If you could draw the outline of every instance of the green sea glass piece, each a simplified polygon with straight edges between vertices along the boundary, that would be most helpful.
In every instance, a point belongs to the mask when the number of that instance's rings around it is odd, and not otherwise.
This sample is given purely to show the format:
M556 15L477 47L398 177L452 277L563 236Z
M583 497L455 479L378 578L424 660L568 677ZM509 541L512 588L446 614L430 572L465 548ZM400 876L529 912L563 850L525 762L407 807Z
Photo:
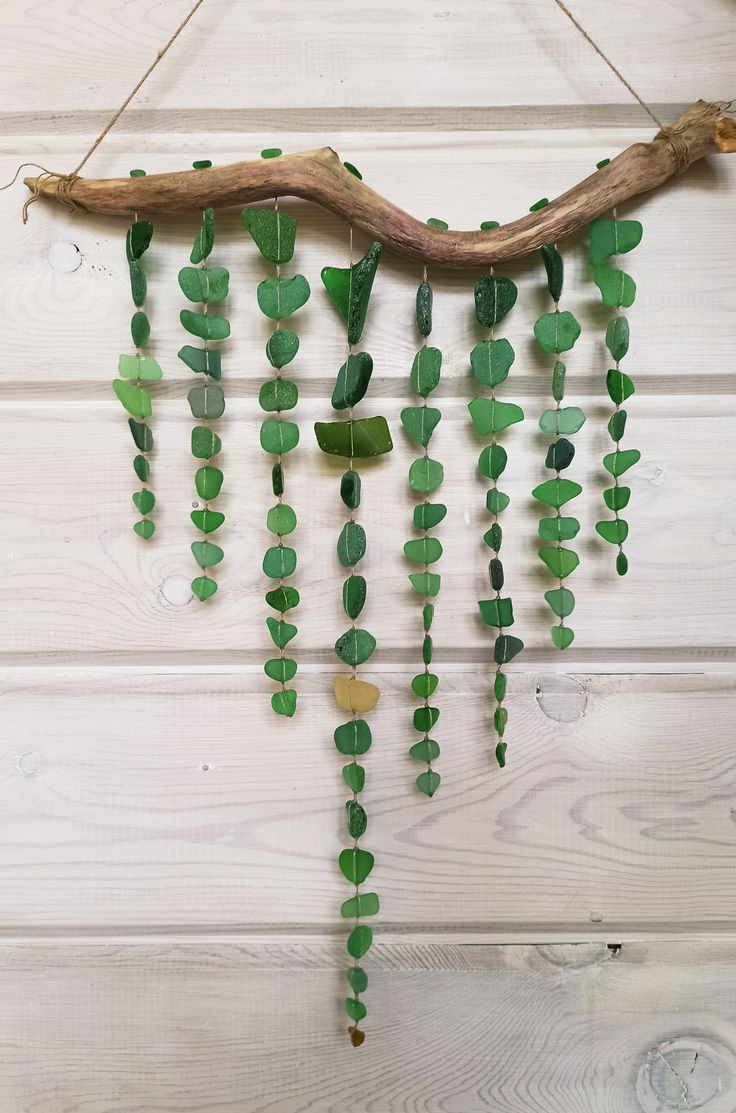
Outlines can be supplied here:
M266 623L273 641L278 648L284 648L289 641L293 639L297 632L297 627L283 620L278 620L268 615L266 619Z
M229 287L229 271L223 267L204 268L194 267L185 267L180 270L178 276L179 285L185 297L192 302L211 304L220 301L228 297Z
M343 767L342 772L343 780L351 791L358 793L363 791L365 783L365 768L355 762L351 762Z
M141 519L133 524L133 530L137 535L146 540L150 539L153 535L155 531L155 523L148 519Z
M372 736L368 723L361 719L353 719L337 727L334 732L334 743L339 753L346 756L359 756L364 754L370 749L372 742Z
M198 348L186 344L178 351L178 356L193 372L205 374L218 382L221 378L221 354L218 349Z
M361 924L354 928L348 937L346 946L349 954L354 958L360 958L370 949L373 937L371 927Z
M433 770L429 770L420 774L416 779L416 786L420 792L430 798L434 795L439 787L441 780L441 775Z
M151 222L147 220L134 222L128 230L126 234L126 254L129 261L140 259L150 245L153 234L153 226Z
M431 217L427 219L426 224L430 227L440 230L448 230L449 226L447 222L443 220L438 218Z
M288 683L293 679L297 671L297 661L286 657L278 657L270 659L265 662L264 669L265 673L271 679L278 683Z
M408 577L413 588L420 597L436 597L439 592L441 585L441 577L438 573L424 572L410 574Z
M378 894L372 893L360 893L342 903L341 910L341 915L345 918L353 919L366 917L377 914L380 908ZM360 1002L356 1003L355 998L346 998L346 1010L352 1019L359 1020L365 1016L365 1006ZM353 1008L356 1004L360 1007L356 1010Z
M612 414L607 424L608 433L613 441L618 442L623 438L625 431L627 419L627 411L619 409Z
M201 224L196 236L190 256L190 263L195 264L202 262L211 252L214 244L215 234L215 213L213 208L207 208L203 211Z
M300 601L300 595L296 588L290 585L279 585L277 588L269 590L265 595L266 604L283 613L298 606Z
M534 332L538 343L543 350L548 353L560 353L571 349L579 338L581 331L580 326L573 314L567 311L557 311L544 314L537 319L534 325Z
M343 165L348 171L351 174L359 180L362 180L362 174L355 165L348 161L344 161Z
M214 420L222 416L225 408L225 398L221 387L216 384L207 384L194 387L188 392L187 397L192 414L197 420Z
M596 531L603 539L612 544L619 545L623 544L627 538L629 529L628 524L625 520L618 518L614 520L605 520L597 522L595 526Z
M553 368L552 377L552 395L555 402L561 402L564 397L566 370L566 366L561 360L557 360Z
M292 381L278 377L264 382L259 389L259 404L264 411L269 412L287 411L294 408L298 401L298 386Z
M529 212L532 213L536 212L547 206L549 203L549 198L543 197L529 207Z
M488 626L499 628L510 627L514 622L513 607L511 598L494 598L486 600L480 600L478 604L482 620Z
M524 644L522 640L511 635L502 634L497 637L494 644L494 659L495 663L502 665L511 661L523 650Z
M134 305L139 308L145 303L147 292L147 281L145 272L140 261L133 259L128 262L131 291L131 295Z
M606 387L610 398L618 406L636 392L632 379L626 373L617 369L611 369L607 372L606 381Z
M574 458L575 452L574 444L565 438L559 438L549 446L545 460L545 466L550 469L557 471L561 471L568 467Z
M641 455L639 451L634 449L619 450L606 455L603 459L603 467L612 475L617 477L625 472L639 461Z
M507 681L506 677L503 673L498 672L495 677L493 686L494 698L500 702L504 700L506 695Z
M408 541L404 545L404 553L407 559L414 563L429 565L436 562L441 558L443 550L441 543L438 538L429 536Z
M150 490L144 489L143 490L132 493L132 500L139 513L143 515L149 514L153 509L155 505L155 496Z
M268 340L266 346L266 356L273 367L281 369L293 360L299 350L299 338L293 331L287 328L283 328L275 331Z
M554 508L560 507L581 493L582 489L581 485L571 480L560 478L548 480L534 488L532 494L534 498Z
M119 356L118 371L121 378L129 380L160 381L162 377L162 370L157 360L150 355L122 354Z
M413 516L413 523L415 529L422 530L427 530L435 528L445 517L447 512L446 506L441 503L430 503L422 503L414 507Z
M417 696L422 699L427 698L433 694L438 685L439 679L437 675L429 672L422 672L414 676L411 683L412 689Z
M494 487L488 490L486 496L486 507L490 514L500 514L506 509L510 502L510 497L506 494Z
M554 576L559 579L563 579L572 573L577 567L579 563L579 557L574 551L565 549L561 547L543 547L538 550L540 558Z
M558 409L548 409L543 412L539 420L540 429L546 434L554 436L563 435L571 435L579 431L586 419L584 412L578 407L565 407Z
M285 503L279 503L269 509L267 513L266 525L269 531L280 536L286 536L292 533L296 527L297 523L297 516L292 507Z
M355 405L364 397L370 381L373 369L373 361L371 356L366 352L350 354L339 370L332 396L331 403L334 409L341 410L349 408Z
M628 321L622 314L614 317L608 322L605 339L606 345L613 359L618 362L625 357L628 351L630 335Z
M154 440L152 432L148 426L141 422L137 422L133 418L129 418L128 423L135 445L142 452L151 452L154 445Z
M342 590L343 608L348 617L354 620L359 616L365 604L367 588L365 578L360 575L351 575L344 581Z
M604 261L613 255L626 253L633 249L640 243L642 235L642 225L637 221L631 220L597 219L592 222L588 230L589 258L591 263L595 265Z
M343 422L315 422L315 432L320 449L329 454L352 458L366 458L383 454L392 450L393 446L389 429L385 418L381 416L357 419Z
M361 492L361 481L359 473L352 468L345 472L341 478L340 489L340 496L343 503L350 509L356 509L360 506Z
M489 563L489 575L491 586L495 591L500 591L504 584L504 577L503 566L501 560L494 556Z
M410 375L410 386L414 393L426 398L439 384L441 372L442 354L440 350L430 345L421 349L415 354Z
M364 970L358 966L352 966L346 972L346 976L352 990L356 994L364 993L368 985L368 977Z
M562 650L568 647L574 639L574 634L571 628L560 625L556 625L551 628L551 635L553 643L558 649Z
M214 466L203 466L196 471L195 476L195 486L198 494L203 500L208 501L217 498L220 492L223 480L223 474L221 470Z
M554 245L550 244L543 244L540 250L545 268L549 293L553 301L557 303L561 296L563 287L564 269L563 259Z
M436 427L441 419L441 410L425 405L418 407L407 407L402 410L400 416L402 424L408 436L416 443L427 446Z
M417 328L421 336L426 337L431 334L432 326L432 316L433 294L431 286L426 282L422 282L417 289L416 298L416 318Z
M490 387L494 387L504 382L515 359L515 353L509 341L504 338L489 340L484 340L475 345L470 355L471 366L474 377L479 384Z
M296 711L297 699L297 692L292 689L283 689L272 694L271 699L271 706L273 711L277 714L287 717L292 717Z
M373 242L362 259L348 268L324 267L321 273L322 280L328 294L340 313L347 325L348 344L358 344L362 335L372 288L381 253L381 243Z
M274 419L268 419L262 423L260 433L260 442L262 449L266 452L277 455L283 455L293 450L299 442L299 428L297 424L292 422Z
M510 278L485 275L476 281L474 288L474 293L476 317L481 325L490 328L501 322L507 315L513 307L517 299L518 291L514 282Z
M492 444L483 449L480 454L477 465L479 473L486 478L497 480L503 472L507 463L507 454L505 449L500 444Z
M230 334L230 324L224 317L214 314L204 314L185 309L180 311L180 321L182 325L188 332L205 340L212 341L220 341L226 339Z
M432 729L438 720L440 713L438 708L426 705L416 709L413 714L413 724L415 729L421 733L425 733Z
M622 576L626 574L628 570L628 559L623 552L619 552L616 557L616 570L618 575Z
M281 463L277 463L273 466L271 476L273 493L278 497L284 494L284 471Z
M260 157L263 159L269 159L276 158L282 155L283 152L281 148L274 147L272 148L267 148L263 149L260 153Z
M511 425L524 419L523 410L517 404L503 402L490 398L480 397L473 400L468 406L472 421L477 431L482 435L488 435L505 429Z
M337 552L338 558L343 567L353 567L364 557L366 550L366 536L364 528L358 522L348 521L343 526L337 542Z
M268 547L263 557L262 568L264 575L272 579L285 579L294 574L297 564L297 554L293 548L281 545Z
M409 755L415 760L421 761L425 763L430 763L438 758L440 753L440 748L437 742L433 739L426 737L413 745L409 750Z
M409 485L415 491L424 495L429 495L440 486L444 478L444 469L441 463L428 457L423 457L414 461L410 466L408 474Z
M288 214L274 209L244 208L241 215L243 223L264 258L272 263L279 264L289 262L292 258L294 249L297 225L295 218Z
M225 515L218 511L215 511L208 508L203 509L193 510L190 514L191 519L196 528L207 534L214 532L225 522Z
M300 308L308 301L311 292L309 284L303 275L295 275L288 278L272 278L262 281L257 288L257 298L259 307L264 315L273 320L280 320L288 317Z
M545 592L544 597L554 614L561 618L565 618L573 612L575 604L575 598L573 592L566 588L562 587L549 590Z
M604 263L600 263L594 267L594 280L599 289L604 304L611 307L629 307L634 303L636 292L636 285L634 279L623 271L615 267L611 267Z
M191 432L191 451L193 456L197 458L209 459L221 451L222 443L220 437L212 430L206 426L195 426Z
M148 480L150 472L150 466L148 460L142 455L136 455L133 461L133 467L136 475L142 482L146 482Z
M114 380L112 385L115 393L122 405L134 418L143 419L151 416L152 410L151 397L146 389L124 380ZM141 449L146 452L150 449Z
M138 348L144 347L148 342L150 338L150 323L146 313L139 310L132 315L130 327L133 344Z
M572 539L577 535L580 529L580 522L574 517L558 516L540 519L538 526L539 537L547 541L563 541Z
M625 508L629 503L631 491L629 487L616 485L603 491L604 502L608 508L613 511L617 511Z
M358 847L341 850L338 861L340 870L348 882L356 886L364 883L374 867L374 858L373 853Z
M192 580L191 585L191 590L202 602L213 596L217 590L217 582L208 576L201 576Z
M191 544L191 550L196 562L201 568L206 569L213 567L220 563L224 557L224 552L221 547L213 543L205 541L196 541Z
M368 660L376 648L376 640L367 630L354 627L352 627L340 636L335 643L335 653L337 657L351 667L357 666Z

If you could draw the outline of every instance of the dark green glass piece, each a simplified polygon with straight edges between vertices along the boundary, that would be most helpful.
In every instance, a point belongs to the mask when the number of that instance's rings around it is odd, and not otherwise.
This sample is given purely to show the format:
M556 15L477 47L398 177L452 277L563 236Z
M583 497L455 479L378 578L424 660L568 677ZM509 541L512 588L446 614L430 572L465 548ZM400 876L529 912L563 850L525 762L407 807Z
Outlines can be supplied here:
M137 221L131 225L126 234L126 254L129 261L139 260L148 248L151 242L153 234L153 226L151 222L147 220Z
M579 558L576 552L559 547L543 547L538 550L540 558L555 578L564 579L576 569L579 563Z
M278 545L267 548L263 558L262 566L263 574L272 579L285 579L293 575L297 565L297 555L295 550L288 546Z
M266 660L264 667L264 671L268 677L278 683L284 684L290 682L296 674L297 670L297 661L284 657L279 657Z
M260 443L263 450L268 453L275 455L283 455L293 450L299 442L299 428L297 424L289 421L274 419L268 419L262 423L260 431Z
M195 426L191 432L191 451L193 456L197 458L209 459L221 451L222 443L219 436L206 426Z
M558 354L572 348L581 334L580 326L573 314L567 311L556 311L544 314L537 319L534 325L534 332L538 343L545 352Z
M276 378L264 382L259 389L259 403L262 409L267 412L276 412L287 411L294 408L298 401L298 386L292 381L281 378Z
M622 314L612 318L607 324L605 341L612 358L617 362L624 358L628 352L630 335L628 321Z
M507 463L507 453L501 444L492 444L481 451L478 461L478 470L481 475L490 479L497 479L503 472Z
M343 567L353 567L364 557L366 550L366 537L364 528L358 523L353 521L348 521L343 526L337 542L337 552L338 558Z
M638 221L632 220L597 219L592 222L588 230L589 258L591 263L595 265L604 261L614 255L627 253L638 245L642 236L642 226Z
M132 258L129 262L129 271L132 301L136 307L140 307L145 303L147 292L147 282L145 272L139 260Z
M332 396L331 403L334 409L341 410L349 408L357 404L364 396L367 390L373 370L373 359L366 351L353 354L350 354L339 370Z
M142 348L147 344L150 337L150 323L146 314L139 310L132 315L130 328L133 344L138 348Z
M154 434L150 431L148 426L143 422L133 420L133 417L128 417L128 428L136 446L142 452L153 452L154 448Z
M289 585L280 585L280 586L267 592L265 596L265 600L268 605L282 613L298 606L300 601L300 595L297 589Z
M417 289L416 298L416 318L417 328L421 336L426 337L430 335L432 328L432 317L433 295L431 286L426 282L422 282Z
M500 227L500 222L493 220L484 220L479 226L481 230L492 230L496 228Z
M566 366L562 361L558 360L555 363L552 374L552 393L553 399L557 402L561 402L564 397Z
M336 640L335 647L335 655L345 663L352 667L362 664L370 658L376 647L376 640L368 630L352 627Z
M223 317L216 314L204 314L185 309L180 311L180 321L183 327L191 334L209 341L220 341L226 339L230 334L230 323Z
M222 525L225 519L225 515L220 512L206 508L191 511L190 517L196 528L207 534L214 532Z
M504 319L513 307L517 299L518 291L514 282L508 278L486 275L475 281L474 292L476 317L481 325L490 328L499 323Z
M358 793L363 791L365 783L365 768L355 762L351 762L342 768L342 773L343 779L346 784L353 792Z
M507 684L506 676L499 671L494 678L493 692L494 690L494 697L499 703L505 699Z
M492 525L485 535L486 543L496 552L500 551L502 543L503 533L501 525L497 522L492 524Z
M430 798L434 795L439 787L441 780L440 774L433 770L429 770L420 774L416 779L416 785L420 792Z
M269 361L274 368L281 369L293 360L297 353L299 346L299 338L293 331L287 328L283 328L275 331L268 340L266 346L266 354Z
M272 480L272 488L274 495L279 496L283 495L284 491L284 473L282 464L278 463L273 466L271 478Z
M501 665L511 661L521 652L524 647L524 643L520 639L510 635L502 634L497 637L494 644L494 661Z
M627 418L627 412L624 410L617 410L610 418L607 426L609 435L613 441L618 442L623 438L625 430Z
M422 614L424 632L429 632L434 618L435 609L433 604L428 603L424 605Z
M179 357L193 372L205 374L218 382L221 378L221 352L217 349L197 348L186 344L178 352Z
M413 713L413 724L415 729L421 733L426 733L431 730L438 720L440 715L439 708L426 705L416 709Z
M362 180L362 174L355 165L348 161L344 161L343 165L348 171L348 172L359 180Z
M401 422L407 434L414 442L426 447L429 443L434 430L441 419L441 410L424 405L415 407L405 407L400 414Z
M370 949L373 937L371 928L366 925L359 925L352 930L349 936L346 944L348 953L354 958L360 958Z
M225 408L225 400L223 390L219 385L206 383L206 385L193 387L188 393L187 397L192 414L197 420L214 420L222 416Z
M545 466L550 469L557 471L561 471L568 467L574 458L575 452L574 444L565 438L560 438L549 445L545 461Z
M272 694L271 699L271 706L273 711L277 714L288 717L292 717L296 711L297 699L297 692L292 689L283 689Z
M202 221L194 242L190 256L190 263L197 264L201 262L211 253L214 244L215 234L215 213L213 208L206 208L202 215Z
M508 720L508 710L504 707L497 707L493 713L493 723L494 729L501 738L505 732L505 730Z
M632 380L626 373L617 369L611 369L607 372L606 381L606 387L610 398L617 405L619 405L635 393L635 388Z
M274 147L272 148L267 148L263 149L260 153L260 157L263 159L269 159L276 158L282 155L283 152L281 148Z
M529 212L533 213L540 210L549 205L549 198L543 197L529 207Z
M360 756L364 754L370 749L372 742L372 736L367 721L360 719L354 719L338 726L335 730L333 735L336 748L338 752L346 756Z
M348 832L351 837L356 839L361 837L365 832L367 828L367 817L364 809L357 801L353 800L346 801L347 822Z
M504 382L515 359L515 352L507 339L501 338L490 340L481 341L472 350L470 356L471 367L474 377L479 384L490 387L494 387Z
M349 344L358 344L362 335L372 288L382 249L380 243L374 242L369 247L363 258L349 268L324 267L321 273L322 280L328 294L347 324L347 336Z
M499 591L502 589L504 582L503 566L501 560L494 556L489 563L489 575L491 586L494 590Z
M413 522L414 528L421 530L428 530L434 528L445 518L447 511L446 505L439 503L422 503L414 507L413 516Z
M496 488L492 488L487 491L486 498L486 507L490 514L500 514L506 509L510 501L510 497Z
M608 508L613 511L617 511L625 508L629 503L631 491L629 487L616 485L603 491L604 502Z
M438 218L431 217L427 219L426 224L430 227L440 230L448 230L449 226L447 222L443 220Z
M340 495L341 499L346 506L351 509L356 509L360 506L361 490L361 478L357 471L351 469L342 474L340 486Z
M381 416L370 417L342 422L315 422L315 432L320 449L329 454L352 458L366 458L383 454L392 450L393 446L389 429L385 418Z
M208 169L212 167L212 162L208 159L194 161L192 164L192 169Z
M344 581L342 591L343 605L345 613L354 621L359 615L365 604L367 588L365 578L360 575L351 575Z
M223 267L202 268L198 267L186 267L179 270L178 279L180 288L185 297L192 302L210 304L224 300L228 296L229 288L229 271Z
M273 320L281 320L288 317L299 309L308 301L311 291L307 279L302 275L295 275L288 278L272 278L262 281L257 288L257 298L259 307L265 316Z
M297 221L289 214L269 208L244 208L241 215L243 223L264 258L272 263L279 264L289 262L293 255L297 225Z
M410 382L411 388L414 393L426 398L439 384L441 372L442 354L440 350L431 346L423 347L415 354L410 375Z
M143 169L133 169L129 171L129 176L133 178L136 177L141 177L146 176L146 171Z
M628 570L628 560L626 556L623 552L617 553L616 562L616 570L618 575L622 576L626 574Z
M150 472L150 466L148 461L143 455L136 455L133 461L133 466L135 473L142 483L148 480Z
M563 287L564 267L563 260L557 248L551 244L544 244L540 249L547 276L548 291L553 301L557 303L560 299Z
M203 569L207 569L215 566L223 560L224 556L224 552L221 547L213 543L206 541L199 541L191 543L191 550L197 564Z
M422 659L424 664L427 665L431 664L433 652L433 642L430 635L425 635L422 644Z

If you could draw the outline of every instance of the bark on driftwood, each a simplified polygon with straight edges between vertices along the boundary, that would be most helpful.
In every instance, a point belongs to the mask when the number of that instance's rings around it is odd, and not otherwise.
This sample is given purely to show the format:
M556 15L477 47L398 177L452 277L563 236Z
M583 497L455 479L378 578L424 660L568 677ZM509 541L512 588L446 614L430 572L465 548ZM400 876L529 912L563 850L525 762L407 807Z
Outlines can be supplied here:
M91 212L128 215L138 210L148 215L240 205L280 195L304 198L334 212L396 252L421 261L453 267L486 266L533 252L546 242L557 242L628 199L656 188L706 154L736 151L736 121L722 114L729 106L697 101L669 128L658 133L650 143L634 143L606 165L540 210L491 231L460 231L433 229L409 215L352 175L330 147L264 160L241 162L212 168L121 179L25 178L28 188L44 197L65 201Z

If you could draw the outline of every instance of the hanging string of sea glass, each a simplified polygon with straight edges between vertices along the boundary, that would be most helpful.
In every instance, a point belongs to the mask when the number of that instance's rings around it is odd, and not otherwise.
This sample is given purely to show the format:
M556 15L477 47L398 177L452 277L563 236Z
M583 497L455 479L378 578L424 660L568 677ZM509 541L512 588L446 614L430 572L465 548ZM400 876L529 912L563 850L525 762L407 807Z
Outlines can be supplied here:
M432 329L432 308L433 296L425 265L422 281L417 290L415 312L417 329L423 341L413 360L410 377L411 391L422 399L422 405L404 408L401 412L401 420L408 437L423 448L423 455L409 466L409 486L421 496L422 501L413 507L413 525L423 536L405 542L404 553L408 560L423 567L409 575L412 588L422 600L423 635L422 646L423 671L414 676L411 682L412 692L424 702L413 713L413 726L423 737L410 747L409 753L412 758L425 764L426 768L416 779L416 785L420 792L431 798L438 789L441 778L431 764L439 757L440 747L430 734L439 716L439 709L428 702L438 686L438 676L430 670L433 653L431 630L434 614L434 598L438 595L441 584L440 574L429 569L442 555L442 543L429 532L444 519L446 512L445 504L430 501L430 495L442 482L444 475L442 464L429 458L428 444L441 418L440 409L428 406L427 399L439 384L442 358L440 350L426 343ZM429 220L430 225L448 227L444 222Z
M552 372L552 395L556 407L543 411L539 422L542 432L555 437L546 453L545 466L554 473L554 478L545 481L533 489L532 496L554 511L554 516L540 519L538 527L539 537L546 543L538 550L540 558L558 582L558 586L545 592L545 600L559 620L551 629L552 642L559 649L565 649L573 642L574 631L565 624L565 618L572 613L575 603L573 592L564 586L564 581L579 565L579 556L571 549L563 546L563 542L573 539L579 531L580 523L575 517L561 515L561 507L581 493L583 486L560 474L571 464L575 454L574 444L567 438L579 430L585 422L585 415L579 407L561 407L565 392L566 365L560 358L561 354L572 349L582 330L573 314L558 308L563 289L564 263L556 245L544 244L541 249L549 293L554 305L553 311L542 314L534 323L534 333L538 344L545 353L554 356ZM535 211L549 203L544 199L532 206L530 211Z
M508 718L508 711L504 704L507 682L504 667L524 649L522 640L505 632L514 622L512 599L501 595L505 580L501 559L502 533L499 517L509 503L509 496L499 490L498 481L507 465L507 451L497 440L497 434L525 417L519 405L496 400L495 388L505 381L515 357L514 351L507 338L496 338L495 328L509 313L517 299L517 287L510 278L496 276L492 267L490 273L477 280L474 290L476 316L479 323L490 330L490 338L478 343L471 352L470 359L473 375L479 384L489 389L489 397L476 397L468 406L475 429L482 437L491 437L491 442L481 450L477 465L480 476L492 482L486 497L486 507L491 517L491 525L483 537L493 554L489 564L489 578L494 597L478 602L482 622L498 631L494 643L494 698L493 727L497 737L495 756L499 766L504 767L507 743L503 740ZM497 227L497 221L484 221L481 229Z
M222 442L210 423L220 418L225 410L224 394L221 385L221 351L210 346L230 336L230 322L222 316L208 311L210 306L225 299L229 291L229 271L221 266L209 267L209 258L215 242L215 213L211 207L203 211L201 224L190 255L192 266L183 268L178 277L181 290L190 301L201 304L201 311L185 309L180 312L180 321L185 330L202 341L202 347L186 345L177 354L193 372L202 375L203 383L191 388L187 396L192 416L200 423L191 430L191 455L204 462L195 471L196 492L203 505L193 510L189 516L204 538L192 543L191 550L201 572L191 583L192 592L203 602L217 592L217 581L208 573L223 560L224 553L221 547L208 538L225 522L224 514L210 506L219 497L223 481L223 472L212 460L221 452ZM211 164L207 159L194 163L195 169L207 169Z
M119 356L118 369L119 378L113 381L113 390L129 416L128 423L137 452L133 461L133 470L143 486L132 494L132 501L141 518L132 524L135 533L146 541L154 535L155 524L148 515L154 510L155 495L147 486L150 476L150 463L148 457L155 445L150 424L152 405L150 393L144 384L161 380L162 370L156 359L144 352L150 337L150 323L146 312L147 284L146 274L141 259L152 241L153 225L149 220L138 220L137 212L126 236L126 255L128 264L132 299L135 307L130 324L131 337L136 352L132 354L123 353ZM144 176L145 170L132 170L131 177Z
M629 531L628 522L618 514L629 504L631 489L619 483L620 477L640 459L640 451L633 449L622 449L621 444L627 421L627 411L620 406L636 391L632 379L619 366L629 349L629 323L620 310L632 306L636 293L636 285L633 278L614 264L617 257L634 249L641 242L642 228L640 222L633 220L619 220L615 208L611 218L595 220L589 228L589 258L593 268L593 276L604 304L614 310L606 330L605 342L615 366L606 372L606 389L615 409L608 422L608 433L614 443L614 450L604 456L603 464L614 484L603 491L603 496L607 509L613 512L614 518L596 522L596 530L603 539L617 547L616 570L621 577L628 571L628 559L623 549Z
M297 223L294 217L281 211L277 196L271 209L247 208L242 211L242 220L264 259L275 266L275 276L262 281L257 288L257 300L262 313L274 323L274 330L266 345L266 355L276 374L261 385L259 392L259 404L267 416L260 426L261 448L272 457L271 483L276 502L267 512L266 525L277 541L266 550L262 566L264 575L277 583L266 594L266 602L280 617L267 617L268 630L280 656L266 660L265 673L280 686L271 697L271 706L275 713L290 717L296 712L297 690L286 687L297 672L297 662L286 654L286 646L297 633L297 627L287 619L287 612L299 605L300 595L296 588L286 582L296 571L297 557L295 549L283 541L297 528L296 511L284 500L285 484L284 457L296 447L299 441L299 429L296 422L282 419L282 413L292 411L298 402L298 388L295 382L282 376L282 369L294 359L300 346L297 335L281 323L306 303L310 295L309 283L301 274L286 279L281 276L281 265L291 261L294 251ZM264 158L278 157L282 152L276 147L261 152Z
M352 1023L347 1029L353 1046L361 1046L366 1036L360 1025L367 1011L361 996L368 985L367 975L359 961L373 945L372 928L362 920L379 912L379 898L375 892L363 892L361 888L373 869L374 855L358 844L367 829L367 815L358 798L365 786L365 769L356 759L369 751L373 740L370 727L362 715L372 711L380 697L379 687L358 678L357 668L371 658L377 642L369 630L355 626L366 600L366 579L354 570L366 553L366 533L355 514L361 504L361 479L358 468L359 460L391 451L392 443L385 417L354 418L353 410L366 393L374 365L369 353L353 351L362 336L370 295L381 252L381 244L373 242L363 258L353 264L353 233L350 229L350 260L348 268L325 267L321 273L325 288L347 325L347 353L336 380L332 398L333 409L348 412L348 420L315 424L318 445L324 452L346 458L349 464L340 481L340 497L349 513L337 541L337 558L348 574L342 589L343 606L351 625L336 641L335 652L339 660L350 668L350 673L333 677L334 694L339 707L351 716L334 731L334 742L339 753L352 759L342 770L343 779L353 795L346 803L347 832L352 844L339 853L339 870L354 889L353 895L342 904L341 915L353 923L346 944L352 963L345 972L352 994L345 998L344 1008Z

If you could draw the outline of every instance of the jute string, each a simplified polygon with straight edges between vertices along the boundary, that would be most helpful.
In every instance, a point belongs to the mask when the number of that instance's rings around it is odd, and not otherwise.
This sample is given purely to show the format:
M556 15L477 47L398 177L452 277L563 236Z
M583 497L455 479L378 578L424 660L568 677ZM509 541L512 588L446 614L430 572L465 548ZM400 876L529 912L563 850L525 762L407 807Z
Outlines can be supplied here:
M66 174L51 171L35 163L25 163L18 167L11 181L0 189L9 188L17 179L18 175L23 168L30 166L40 169L42 173L36 180L33 191L23 206L23 224L27 222L29 208L40 196L40 183L45 180L56 178L56 193L57 199L71 209L77 208L71 195L71 190L78 179L81 170L119 119L138 92L205 0L196 1L170 37L157 53L152 62L91 145L73 171Z

